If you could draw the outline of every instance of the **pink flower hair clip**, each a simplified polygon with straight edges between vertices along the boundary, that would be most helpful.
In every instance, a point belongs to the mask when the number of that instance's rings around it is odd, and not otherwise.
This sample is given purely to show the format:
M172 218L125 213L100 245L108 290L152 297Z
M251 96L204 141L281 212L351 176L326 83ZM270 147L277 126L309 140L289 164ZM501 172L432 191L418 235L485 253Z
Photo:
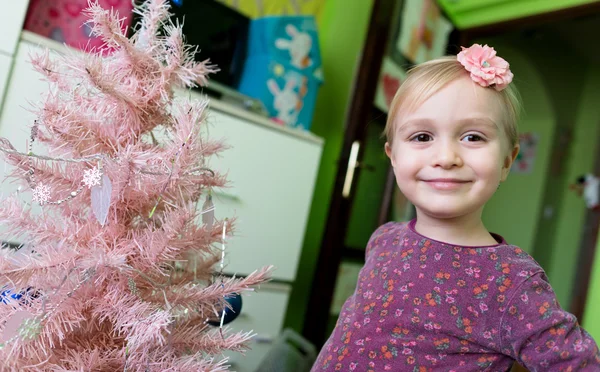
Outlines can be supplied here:
M504 89L512 82L513 74L509 68L509 63L501 57L497 56L495 49L486 45L475 44L468 48L462 47L462 51L457 55L457 59L465 68L469 72L473 81L484 87L493 86L498 92Z

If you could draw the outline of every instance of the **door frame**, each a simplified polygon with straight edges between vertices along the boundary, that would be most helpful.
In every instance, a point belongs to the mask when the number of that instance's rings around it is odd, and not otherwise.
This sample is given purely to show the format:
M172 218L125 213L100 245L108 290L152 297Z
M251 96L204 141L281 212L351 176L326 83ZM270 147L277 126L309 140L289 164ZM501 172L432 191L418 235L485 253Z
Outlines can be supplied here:
M303 331L303 336L318 347L323 344L329 319L330 308L342 255L344 243L339 237L345 236L348 225L352 202L355 195L355 187L350 188L350 193L346 198L342 195L353 145L357 141L363 144L366 136L366 127L372 112L372 104L366 104L374 101L377 84L380 70L387 45L394 7L397 1L393 0L374 0L367 32L352 90L345 119L345 132L324 232L312 284ZM354 187L360 174L362 168L357 165L361 162L363 152L359 151L353 168L354 176L352 180Z

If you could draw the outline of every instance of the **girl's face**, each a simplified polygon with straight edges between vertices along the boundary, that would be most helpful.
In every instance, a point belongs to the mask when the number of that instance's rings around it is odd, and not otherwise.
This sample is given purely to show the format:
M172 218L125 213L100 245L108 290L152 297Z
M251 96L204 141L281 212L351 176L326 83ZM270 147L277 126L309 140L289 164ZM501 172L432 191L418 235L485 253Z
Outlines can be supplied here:
M392 163L398 185L404 195L415 205L418 215L423 213L432 218L449 219L471 216L480 218L484 206L507 176L518 151L518 146L512 148L502 128L502 109L500 100L494 97L495 91L477 86L469 77L465 76L452 82L433 95L414 111L409 113L399 112L395 119L395 130L392 147L386 143L386 152Z

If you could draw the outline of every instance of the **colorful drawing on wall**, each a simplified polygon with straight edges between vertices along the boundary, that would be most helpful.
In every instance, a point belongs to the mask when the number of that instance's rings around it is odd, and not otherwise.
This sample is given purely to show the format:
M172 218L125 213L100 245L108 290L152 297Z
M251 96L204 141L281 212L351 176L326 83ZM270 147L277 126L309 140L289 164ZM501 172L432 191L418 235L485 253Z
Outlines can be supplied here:
M385 57L382 66L380 74L374 103L376 107L385 112L388 112L392 100L396 92L406 77L406 72L389 57Z
M527 133L523 133L519 135L520 149L519 153L510 171L516 173L528 174L532 172L534 165L537 151L537 147L539 142L539 135L536 133L529 132Z
M452 24L442 16L440 9L434 0L406 0L404 6L399 35L397 42L396 47L403 55L415 64L443 56L445 53L449 35L453 28Z

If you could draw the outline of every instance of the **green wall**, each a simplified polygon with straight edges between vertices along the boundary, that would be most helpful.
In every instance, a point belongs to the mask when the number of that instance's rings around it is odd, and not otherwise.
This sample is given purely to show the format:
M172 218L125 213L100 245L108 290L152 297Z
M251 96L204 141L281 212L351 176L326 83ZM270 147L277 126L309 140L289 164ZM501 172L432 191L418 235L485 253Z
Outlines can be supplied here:
M520 132L535 131L542 135L534 172L530 175L512 174L486 208L484 219L488 228L504 235L509 242L519 245L533 255L547 273L561 306L569 309L585 213L584 201L567 187L579 176L593 169L593 156L598 136L598 128L600 94L596 92L598 83L584 59L565 46L560 54L555 53L555 37L551 35L534 35L527 39L520 33L483 41L495 47L501 56L506 57L515 73L515 81L522 95L524 106L524 115L520 124ZM566 143L562 141L564 132L570 132L571 138ZM562 150L562 162L552 154ZM548 206L551 214L545 215L544 211Z
M540 214L538 222L534 252L534 258L547 270L552 281L557 283L566 280L566 283L573 284L568 278L570 274L561 270L551 272L553 255L560 221L565 218L570 229L579 229L575 222L562 212L563 202L569 193L568 188L574 179L570 177L568 170L570 165L569 156L573 142L568 139L575 129L577 121L574 119L578 113L586 76L587 64L578 58L574 58L575 54L567 48L564 53L556 54L552 43L549 47L545 42L546 47L536 49L533 58L543 76L551 76L555 78L545 80L552 102L557 121L557 128L552 146L554 150L546 182L543 205L548 209L549 215ZM561 290L558 297L563 305L568 306L569 302L568 296L570 292ZM578 204L582 207L583 203L580 199ZM553 60L550 64L544 62L549 60Z
M589 287L588 292L587 302L582 323L582 325L594 338L598 342L600 342L600 316L599 318L600 311L600 237L599 235L596 248L596 252L594 260L593 270ZM600 83L600 72L596 71L593 75L592 79L596 84ZM598 94L597 92L593 92L593 94Z
M539 135L539 141L533 170L530 174L510 173L507 182L503 183L497 193L488 203L484 211L483 219L487 228L502 235L512 244L518 245L528 252L533 252L538 215L542 207L543 190L547 173L550 151L550 146L554 133L556 121L552 109L552 105L542 77L535 65L531 60L526 49L515 48L500 40L485 40L497 50L498 54L510 62L511 68L515 75L514 82L517 86L522 97L523 105L526 109L519 124L519 132L533 132Z
M573 192L566 191L562 201L559 224L557 224L556 237L552 254L552 263L549 270L549 275L556 293L559 299L563 305L568 305L571 299L571 294L579 252L582 229L585 217L585 206L581 198ZM566 174L571 183L579 176L593 170L600 132L600 92L597 88L600 84L600 71L594 63L581 72L585 74L585 83L578 111L574 117L575 123L575 129L570 145L571 149ZM597 273L600 268L597 264L594 268L594 278L598 279ZM588 303L591 309L595 305L591 296ZM591 315L591 311L586 310L587 315Z
M453 0L437 0L445 11L453 23L460 29L464 29L503 21L525 17L541 13L549 12L589 3L597 2L597 0L463 0L459 1Z
M289 302L285 325L298 331L302 330L310 289L326 220L343 138L345 117L358 61L362 50L370 17L372 0L356 1L350 7L347 0L327 0L319 21L320 46L322 55L325 81L319 92L311 131L325 139L325 143L302 252L297 275Z

